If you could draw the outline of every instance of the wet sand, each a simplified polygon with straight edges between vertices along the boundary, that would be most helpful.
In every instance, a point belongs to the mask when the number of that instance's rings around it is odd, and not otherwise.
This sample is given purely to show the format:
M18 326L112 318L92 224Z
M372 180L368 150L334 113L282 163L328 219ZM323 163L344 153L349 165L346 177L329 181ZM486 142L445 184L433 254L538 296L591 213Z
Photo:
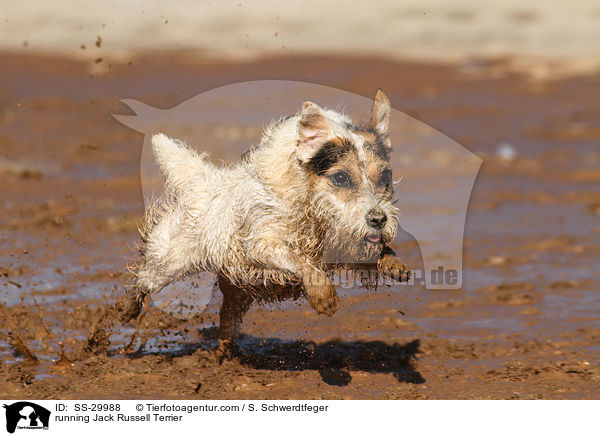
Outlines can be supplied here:
M599 144L600 137L599 74L543 81L512 73L503 62L471 62L454 65L399 62L371 58L283 57L232 63L193 59L178 53L132 58L117 64L45 56L2 53L0 83L0 288L10 323L0 320L3 335L14 329L40 361L32 365L4 337L0 344L0 396L7 398L370 398L374 399L537 398L600 398L600 291L597 268L600 251ZM457 291L428 291L420 287L341 290L341 308L334 318L319 317L304 301L252 308L244 320L240 359L219 365L213 355L220 294L216 291L207 310L185 321L152 309L142 323L142 336L131 356L119 353L133 332L133 324L115 331L109 356L93 356L71 363L105 302L113 302L123 291L124 269L137 237L136 224L143 211L139 164L143 136L117 122L110 114L129 112L118 99L134 98L165 109L204 91L233 82L262 79L287 79L321 83L370 97L381 86L396 107L453 138L484 159L471 199L465 235L463 290ZM396 250L412 266L422 263L416 240L409 238ZM509 144L518 154L508 162L496 154L500 144Z

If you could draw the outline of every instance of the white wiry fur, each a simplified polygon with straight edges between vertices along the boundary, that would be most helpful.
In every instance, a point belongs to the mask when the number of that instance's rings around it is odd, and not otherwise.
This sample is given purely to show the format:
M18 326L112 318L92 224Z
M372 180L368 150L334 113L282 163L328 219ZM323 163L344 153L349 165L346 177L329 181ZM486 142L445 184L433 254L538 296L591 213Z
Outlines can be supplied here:
M206 154L198 154L181 142L160 134L152 136L153 151L166 182L165 195L148 208L142 232L141 260L133 267L138 288L147 293L157 292L169 283L202 270L213 272L227 278L240 287L250 287L256 283L283 284L306 280L310 272L321 271L324 249L340 249L359 257L363 251L369 256L380 253L384 243L389 243L394 237L397 225L397 211L391 202L391 194L378 192L373 183L363 174L361 182L351 200L343 201L321 181L308 173L297 153L299 141L299 123L303 117L300 113L275 123L266 129L260 145L251 150L240 162L224 167L217 167L208 161ZM327 136L348 138L354 143L360 160L364 161L363 138L353 133L352 121L343 114L328 110L324 112L328 126ZM374 207L378 207L388 215L388 222L381 232L381 244L365 244L364 239L371 230L363 217ZM314 153L309 147L304 153Z

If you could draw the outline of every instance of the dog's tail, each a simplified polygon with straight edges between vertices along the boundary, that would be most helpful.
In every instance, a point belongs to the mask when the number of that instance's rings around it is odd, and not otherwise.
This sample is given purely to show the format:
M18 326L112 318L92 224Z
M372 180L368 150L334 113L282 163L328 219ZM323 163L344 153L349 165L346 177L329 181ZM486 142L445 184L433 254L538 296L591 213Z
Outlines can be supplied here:
M151 140L152 144L153 153L162 173L165 178L167 185L174 187L180 186L192 176L197 173L202 166L206 165L205 158L205 154L198 154L187 146L184 142L170 138L163 134L159 133L152 136Z

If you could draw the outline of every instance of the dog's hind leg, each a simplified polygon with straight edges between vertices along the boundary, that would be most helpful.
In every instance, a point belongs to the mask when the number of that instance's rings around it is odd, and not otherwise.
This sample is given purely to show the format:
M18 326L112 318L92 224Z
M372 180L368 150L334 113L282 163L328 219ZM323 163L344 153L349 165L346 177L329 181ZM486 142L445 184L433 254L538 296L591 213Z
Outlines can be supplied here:
M253 301L253 299L245 290L234 285L226 277L219 275L218 280L218 284L223 296L223 300L220 312L219 345L218 353L220 354L221 360L225 358L230 359L236 350L236 340L239 334L239 331L243 316L249 309Z
M166 268L154 268L144 264L136 271L136 285L132 287L114 304L106 306L97 322L91 327L86 344L81 355L102 353L106 352L109 345L110 330L116 322L126 323L138 318L141 314L146 297L159 291L179 276L183 274L184 266L176 262L165 262Z
M120 322L125 323L138 318L142 310L145 299L148 294L149 293L137 287L133 287L127 291L123 297L114 305Z
M142 310L144 301L147 294L134 287L128 290L124 296L113 305L105 306L98 320L90 329L86 344L81 353L82 355L102 353L106 352L109 345L110 330L116 319L123 323L128 322L138 317Z
M152 235L148 236L148 240L145 246L144 259L136 265L131 266L130 270L135 276L135 286L129 289L123 297L116 303L115 308L120 322L125 323L139 317L146 297L160 292L164 287L173 282L179 280L196 271L193 264L193 242L189 242L192 238L181 232L179 226L179 221L176 216L164 220L157 227Z

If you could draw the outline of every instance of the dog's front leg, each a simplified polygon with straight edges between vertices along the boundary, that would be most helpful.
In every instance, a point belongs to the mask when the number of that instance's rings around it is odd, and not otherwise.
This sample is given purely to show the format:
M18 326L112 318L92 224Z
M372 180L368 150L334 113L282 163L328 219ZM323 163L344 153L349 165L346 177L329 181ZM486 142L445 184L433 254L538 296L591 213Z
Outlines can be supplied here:
M258 246L266 246L260 242L266 240L270 241L268 249L254 253L255 259L261 262L271 269L289 272L293 273L301 282L304 294L310 304L318 313L332 316L336 313L338 306L339 298L331 281L324 271L312 265L295 253L291 252L287 244L279 242L278 237L270 236L264 236L253 245Z
M305 295L309 303L318 313L333 316L337 311L339 300L337 293L333 284L325 272L313 267L307 266L301 269L301 278Z
M377 263L377 268L385 275L397 281L401 282L410 280L411 274L410 270L406 264L396 256L396 253L388 246L384 246L380 258Z

